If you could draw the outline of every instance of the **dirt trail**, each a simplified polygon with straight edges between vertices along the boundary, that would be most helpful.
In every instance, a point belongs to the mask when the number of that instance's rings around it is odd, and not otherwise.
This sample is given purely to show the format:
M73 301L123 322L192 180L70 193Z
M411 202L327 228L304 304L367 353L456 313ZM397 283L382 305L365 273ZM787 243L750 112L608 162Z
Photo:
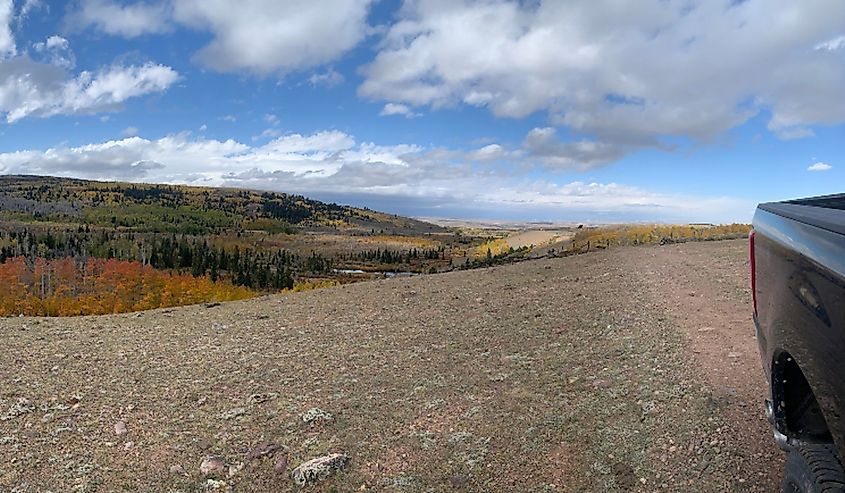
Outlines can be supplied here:
M127 491L236 492L301 491L290 476L293 466L330 453L345 453L350 459L343 469L308 491L463 492L586 492L627 491L773 492L781 461L765 426L759 405L764 389L748 318L744 241L624 248L566 258L539 260L487 269L369 282L310 292L229 303L112 316L63 319L15 318L0 321L0 493L54 491L95 492ZM202 472L203 461L221 469ZM309 422L312 415L332 417Z
M748 282L747 243L741 240L722 243L729 248L719 248L707 243L697 243L631 250L624 258L629 267L643 275L651 292L690 342L690 350L702 378L709 383L718 399L724 402L729 419L727 425L747 459L745 467L756 469L761 484L770 485L772 491L776 490L782 472L784 455L773 447L771 429L763 414L763 400L768 397L767 383L761 367L751 314L751 294Z

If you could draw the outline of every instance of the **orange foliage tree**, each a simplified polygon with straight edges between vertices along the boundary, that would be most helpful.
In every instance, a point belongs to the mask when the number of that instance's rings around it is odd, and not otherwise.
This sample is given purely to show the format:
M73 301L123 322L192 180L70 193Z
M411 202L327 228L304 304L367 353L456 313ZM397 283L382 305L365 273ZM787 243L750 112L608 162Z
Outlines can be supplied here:
M48 261L40 257L31 263L22 257L15 257L0 265L0 316L30 315L35 316L66 316L117 313L214 301L231 301L255 296L255 292L247 288L233 285L226 281L213 281L206 276L196 277L186 274L167 272L133 261L91 258L84 262L77 262L72 256Z

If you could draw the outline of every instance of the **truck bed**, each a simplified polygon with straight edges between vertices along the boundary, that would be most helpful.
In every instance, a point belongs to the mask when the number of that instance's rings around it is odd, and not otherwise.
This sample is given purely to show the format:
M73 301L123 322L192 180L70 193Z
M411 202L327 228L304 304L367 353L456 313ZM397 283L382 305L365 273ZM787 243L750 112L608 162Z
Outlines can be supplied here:
M838 234L845 235L845 194L839 194L780 202L764 203L759 205L759 209L771 213Z

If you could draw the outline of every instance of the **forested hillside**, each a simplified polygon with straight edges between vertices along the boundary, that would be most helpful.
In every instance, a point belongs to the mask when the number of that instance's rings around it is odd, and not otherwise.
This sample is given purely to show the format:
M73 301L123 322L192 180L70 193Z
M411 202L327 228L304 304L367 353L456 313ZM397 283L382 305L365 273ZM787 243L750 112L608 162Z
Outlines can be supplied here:
M295 228L338 229L374 229L408 233L441 232L442 228L431 224L372 211L316 201L298 195L237 189L103 182L63 178L28 176L0 176L0 219L30 221L67 223L116 228L141 232L168 232L186 234L209 234L231 229L256 230L270 232L294 232Z
M434 225L394 215L311 200L301 196L268 192L164 185L109 183L51 177L0 176L0 275L9 282L0 292L0 315L29 314L75 314L125 311L206 301L237 299L261 293L364 279L381 272L428 272L448 267L455 252L464 252L471 239L462 238Z

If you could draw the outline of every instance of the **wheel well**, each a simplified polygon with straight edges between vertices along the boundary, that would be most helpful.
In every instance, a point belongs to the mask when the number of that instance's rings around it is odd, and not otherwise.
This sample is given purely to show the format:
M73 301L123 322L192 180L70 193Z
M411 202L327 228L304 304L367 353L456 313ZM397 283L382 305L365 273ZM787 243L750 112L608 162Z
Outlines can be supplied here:
M830 443L832 439L820 407L811 387L799 365L790 354L784 352L779 355L773 366L772 391L775 411L775 418L778 429L789 437L816 443Z

